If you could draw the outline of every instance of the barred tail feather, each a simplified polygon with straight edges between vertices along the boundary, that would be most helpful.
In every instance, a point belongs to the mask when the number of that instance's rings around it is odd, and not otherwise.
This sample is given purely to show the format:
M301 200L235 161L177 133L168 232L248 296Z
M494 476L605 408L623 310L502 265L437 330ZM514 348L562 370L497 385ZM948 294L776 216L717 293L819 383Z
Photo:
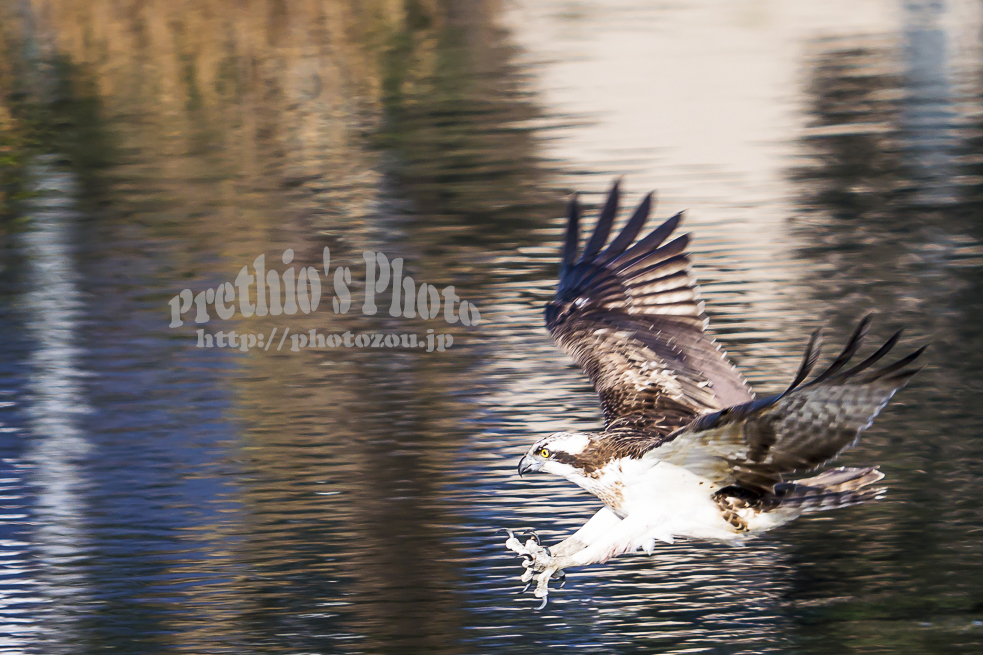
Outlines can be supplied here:
M887 490L883 487L871 487L867 486L884 478L884 474L875 467L857 468L840 467L813 477L776 485L776 496L781 500L777 509L787 511L792 510L798 513L809 513L853 505L881 498Z

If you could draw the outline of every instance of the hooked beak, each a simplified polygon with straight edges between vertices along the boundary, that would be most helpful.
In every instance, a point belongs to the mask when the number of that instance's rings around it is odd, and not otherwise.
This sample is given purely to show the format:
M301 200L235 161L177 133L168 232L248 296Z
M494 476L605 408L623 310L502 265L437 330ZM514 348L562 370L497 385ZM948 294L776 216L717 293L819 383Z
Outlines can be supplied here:
M518 466L518 473L520 477L526 473L540 471L542 468L542 464L538 461L528 455L524 455L519 461Z

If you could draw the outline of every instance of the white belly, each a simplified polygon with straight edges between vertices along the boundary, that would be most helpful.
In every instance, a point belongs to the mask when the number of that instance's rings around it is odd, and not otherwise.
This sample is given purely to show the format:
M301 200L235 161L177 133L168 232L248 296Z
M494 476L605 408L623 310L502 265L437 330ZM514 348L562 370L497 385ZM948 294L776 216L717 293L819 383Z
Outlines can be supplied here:
M738 532L724 519L718 506L711 496L717 489L711 481L683 468L664 462L658 462L635 471L622 469L625 475L623 512L627 515L645 516L647 524L650 520L653 528L647 538L671 542L674 537L680 537L715 540L733 543L742 541L747 535Z

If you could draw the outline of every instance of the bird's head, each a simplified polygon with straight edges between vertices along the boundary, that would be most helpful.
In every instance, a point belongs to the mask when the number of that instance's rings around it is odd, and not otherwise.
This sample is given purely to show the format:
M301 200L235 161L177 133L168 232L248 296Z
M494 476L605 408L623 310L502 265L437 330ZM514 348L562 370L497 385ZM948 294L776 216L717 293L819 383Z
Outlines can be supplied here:
M593 441L593 435L586 433L557 432L537 441L521 459L518 464L518 472L520 476L530 472L546 472L561 476L569 480L574 480L584 476L584 464L582 456L588 449Z

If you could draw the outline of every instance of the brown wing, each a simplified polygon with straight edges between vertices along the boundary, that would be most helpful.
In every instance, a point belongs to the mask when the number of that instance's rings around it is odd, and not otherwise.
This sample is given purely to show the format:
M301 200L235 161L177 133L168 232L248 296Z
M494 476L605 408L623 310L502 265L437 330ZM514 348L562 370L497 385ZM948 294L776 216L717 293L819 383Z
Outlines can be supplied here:
M597 226L578 261L580 209L576 198L571 201L557 293L546 309L546 324L555 341L576 360L592 381L600 397L607 429L631 440L652 440L652 445L701 414L751 400L755 396L716 344L705 334L706 318L690 273L685 234L663 245L678 225L682 214L678 214L632 245L646 221L652 202L651 194L644 199L616 238L604 249L618 206L619 186L616 182L599 217Z
M785 393L703 416L672 436L668 444L650 452L652 456L690 469L713 479L723 486L734 484L759 491L771 492L783 475L814 470L855 443L861 431L867 428L890 399L918 371L907 367L924 351L924 347L888 366L871 372L871 367L891 350L901 336L899 331L870 357L846 371L840 372L858 350L869 327L869 316L861 322L843 351L825 371L809 383L799 386L805 380L818 357L818 337L814 334L799 372L790 388Z

